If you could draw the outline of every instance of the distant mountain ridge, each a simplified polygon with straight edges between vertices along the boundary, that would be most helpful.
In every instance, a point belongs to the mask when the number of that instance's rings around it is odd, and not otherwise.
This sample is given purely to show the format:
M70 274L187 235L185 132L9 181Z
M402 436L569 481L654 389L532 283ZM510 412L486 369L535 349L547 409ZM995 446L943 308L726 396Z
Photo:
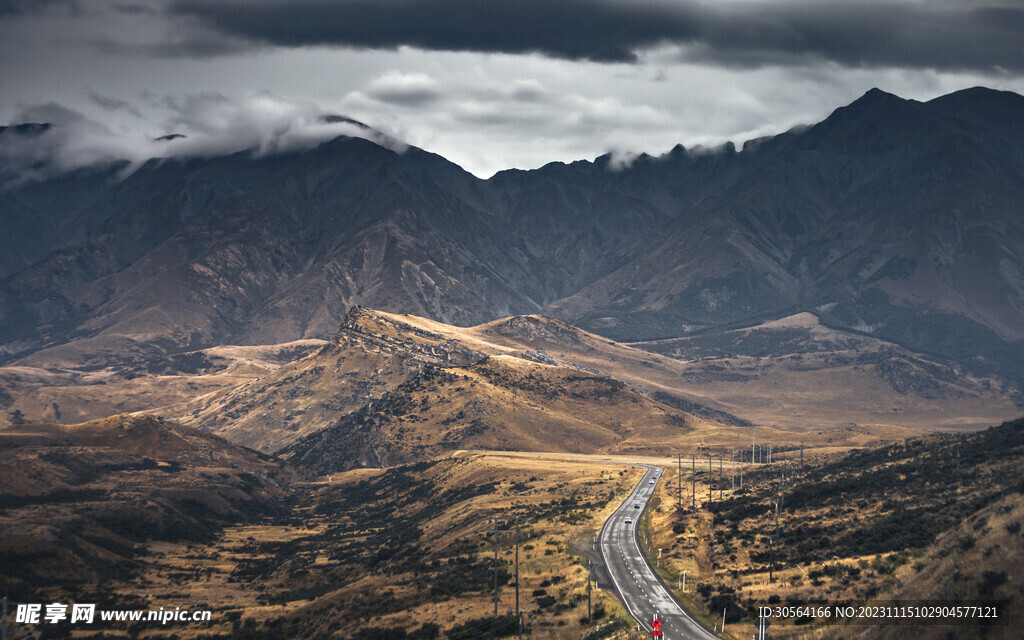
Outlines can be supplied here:
M641 156L621 167L608 156L529 171L509 170L482 181L435 154L412 147L400 154L359 138L338 138L309 151L259 157L244 153L205 159L151 161L121 181L116 169L83 169L40 183L24 183L0 192L0 218L11 231L0 245L0 354L44 366L70 360L100 365L227 343L276 343L303 338L329 338L355 304L467 326L511 315L542 312L621 341L665 339L812 311L827 325L865 333L1021 381L1024 363L1024 96L975 87L922 103L873 90L818 124L733 147L698 153L678 146L662 157Z

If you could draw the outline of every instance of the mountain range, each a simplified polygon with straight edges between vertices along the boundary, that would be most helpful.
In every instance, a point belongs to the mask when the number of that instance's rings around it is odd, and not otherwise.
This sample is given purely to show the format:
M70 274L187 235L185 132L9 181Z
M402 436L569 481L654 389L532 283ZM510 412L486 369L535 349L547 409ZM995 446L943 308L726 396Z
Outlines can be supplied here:
M826 326L876 337L984 373L1024 381L1024 96L976 87L921 103L874 90L817 124L735 146L710 149L676 147L661 157L641 155L625 165L606 155L589 162L553 163L532 171L508 170L483 181L435 154L411 146L401 153L361 138L340 137L306 151L264 156L245 151L220 157L151 160L128 174L123 163L79 169L41 180L19 180L12 166L1 167L0 216L7 231L0 243L0 351L5 361L38 367L130 363L223 344L276 344L302 339L331 339L354 304L466 326L521 313L550 315L619 341L655 341L731 330L810 311ZM11 138L46 135L46 125L23 125L0 130L0 149Z

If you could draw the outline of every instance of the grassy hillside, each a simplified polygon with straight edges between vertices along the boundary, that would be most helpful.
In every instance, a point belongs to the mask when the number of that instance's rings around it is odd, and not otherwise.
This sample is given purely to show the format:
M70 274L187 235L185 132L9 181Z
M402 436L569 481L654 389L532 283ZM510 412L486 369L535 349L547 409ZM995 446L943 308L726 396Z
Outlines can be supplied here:
M601 516L616 505L636 475L612 464L606 467L473 456L430 461L393 468L367 479L319 486L313 490L302 526L316 531L286 542L267 542L252 548L258 559L240 562L232 574L245 585L266 587L259 599L266 603L282 605L281 618L266 620L267 629L286 628L289 637L309 637L329 632L355 638L407 633L414 636L474 637L493 620L493 518L499 518L501 529L510 529L518 517L520 526L520 602L531 637L552 637L579 633L590 625L586 622L585 571L573 553L576 538L600 526ZM499 533L499 613L505 616L514 605L514 533ZM602 594L594 594L604 620L615 606Z
M586 453L609 452L642 452L670 448L681 437L696 430L721 426L648 399L618 380L571 368L543 364L506 356L495 356L466 367L428 368L380 399L281 451L281 457L297 467L319 474L361 466L378 466L425 459L458 449L483 449Z
M120 413L142 412L155 413L182 423L181 417L196 409L187 403L196 401L203 405L222 391L233 389L269 375L284 364L300 359L325 344L319 340L304 340L286 344L251 346L224 346L157 357L123 366L92 366L71 360L45 367L9 365L0 368L0 427L8 423L10 412L19 411L28 421L76 424Z
M112 637L165 637L169 631L179 638L329 638L366 640L380 637L467 640L485 633L500 638L515 635L515 522L519 523L520 606L527 635L537 638L579 637L621 616L620 608L609 592L592 589L593 617L587 619L587 554L599 526L637 481L640 471L619 462L586 462L460 452L453 456L382 470L356 470L332 476L322 483L291 484L286 495L234 522L223 520L197 537L154 536L134 548L130 571L109 556L92 559L107 572L65 585L53 575L33 593L19 586L11 593L15 600L49 602L73 592L74 597L135 607L181 606L210 608L214 613L212 623L130 628L113 624L92 629ZM51 560L23 551L20 568L56 570ZM499 596L498 616L494 618L494 520L502 530L497 539ZM81 518L89 511L89 505L66 505L67 514Z
M726 607L738 621L754 606L770 603L822 599L888 598L900 595L917 598L995 597L1012 599L1011 610L1021 604L1020 584L1012 577L1021 573L1020 550L1024 545L1015 519L1024 491L1024 419L969 435L910 438L901 443L807 460L803 468L796 462L747 468L742 489L733 489L729 469L721 487L716 467L712 482L715 502L708 504L706 469L698 476L698 512L675 508L675 472L667 479L664 506L652 515L653 546L665 548L667 573L673 577L686 569L695 590L686 596L715 611ZM775 524L775 503L779 504L777 534ZM689 469L683 469L684 484L689 482Z
M90 366L74 360L40 366L0 366L0 424L15 410L33 421L76 423L116 413L149 412L186 425L207 429L234 442L269 454L338 422L398 389L428 367L466 367L490 357L556 366L620 382L638 394L703 422L728 427L750 426L792 432L770 436L775 442L816 443L795 434L868 427L888 434L901 427L967 431L1020 413L1021 395L998 380L968 376L955 367L875 339L823 327L813 315L805 313L753 327L633 346L617 343L553 319L537 316L515 316L473 327L459 327L417 317L354 307L332 340L257 346L226 346L142 359L126 365ZM736 430L725 430L688 444L733 447L743 444ZM602 419L601 407L593 408L596 422Z
M1024 397L1017 385L1001 379L966 373L960 364L916 352L876 337L824 326L814 314L805 312L752 326L695 332L687 337L631 344L636 347L685 362L680 375L686 380L688 392L710 398L751 422L799 430L856 423L897 425L930 430L975 430L1020 414L1024 408Z
M107 587L122 576L143 573L147 543L159 540L211 541L226 524L249 521L277 510L284 495L279 483L287 482L291 474L262 454L239 448L215 436L148 417L118 416L79 425L23 424L18 431L0 431L0 578L16 600L41 602L59 598L101 597L103 602L117 601L119 596Z

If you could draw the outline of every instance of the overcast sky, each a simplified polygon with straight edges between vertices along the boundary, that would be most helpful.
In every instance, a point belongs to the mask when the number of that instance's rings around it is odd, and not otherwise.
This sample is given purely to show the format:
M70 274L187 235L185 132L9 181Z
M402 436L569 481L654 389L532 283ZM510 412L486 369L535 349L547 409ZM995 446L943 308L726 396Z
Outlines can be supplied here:
M819 120L874 87L920 101L977 84L1024 93L1024 0L245 0L0 0L0 122L49 121L63 126L65 133L50 141L45 153L60 153L66 165L119 156L137 158L162 152L150 140L172 132L189 136L162 147L190 153L227 151L258 145L270 151L352 131L351 125L322 125L319 115L345 114L399 139L442 155L483 178L508 167L533 168L554 160L590 159L608 150L663 153L679 142L689 147L742 141Z

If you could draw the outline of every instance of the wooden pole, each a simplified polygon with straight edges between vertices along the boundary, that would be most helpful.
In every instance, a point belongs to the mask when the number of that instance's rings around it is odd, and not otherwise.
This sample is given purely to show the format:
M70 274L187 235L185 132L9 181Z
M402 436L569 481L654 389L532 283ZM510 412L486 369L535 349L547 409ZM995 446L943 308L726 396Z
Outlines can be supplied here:
M708 484L709 486L709 505L713 503L713 489L712 480L713 476L712 463L712 457L710 453L708 454L709 466Z
M591 574L590 559L588 556L587 567L587 586L588 608L588 622L592 621L591 593Z
M516 615L518 623L518 634L519 640L522 640L522 620L520 612L520 597L519 562L519 519L517 516L515 524L516 545L515 554L515 574L516 596ZM588 583L589 581L589 573L588 575Z
M495 525L494 532L494 616L498 617L498 528L497 519L495 519L494 524Z
M691 461L692 465L691 472L692 498L692 502L691 507L694 512L696 508L695 505L695 453L691 453Z
M720 455L719 458L720 465L719 472L720 502L724 500L724 479L723 460L723 456Z

